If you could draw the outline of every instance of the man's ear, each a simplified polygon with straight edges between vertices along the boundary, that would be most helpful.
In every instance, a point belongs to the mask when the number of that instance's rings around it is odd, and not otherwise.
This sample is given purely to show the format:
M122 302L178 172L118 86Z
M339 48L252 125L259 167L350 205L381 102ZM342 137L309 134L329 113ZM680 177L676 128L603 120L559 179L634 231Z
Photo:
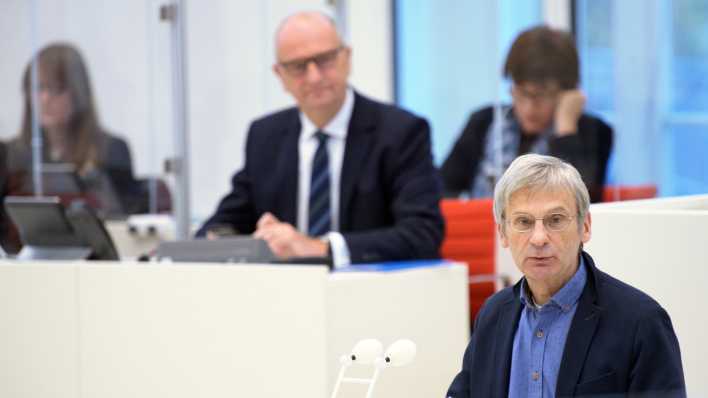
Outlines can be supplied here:
M344 49L346 60L345 58L346 66L346 74L348 77L351 73L351 65L352 67L351 61L351 57L352 51L351 47L347 46L346 45Z
M497 230L500 240L501 244L503 248L508 248L509 246L508 238L507 237L504 229L504 225L502 224L497 224Z
M273 64L272 68L273 72L276 76L280 82L282 86L286 91L288 90L285 79L284 73L282 67L276 63L277 64Z
M582 231L581 240L583 243L587 243L590 240L591 236L591 215L589 211L588 212L585 217L583 224Z

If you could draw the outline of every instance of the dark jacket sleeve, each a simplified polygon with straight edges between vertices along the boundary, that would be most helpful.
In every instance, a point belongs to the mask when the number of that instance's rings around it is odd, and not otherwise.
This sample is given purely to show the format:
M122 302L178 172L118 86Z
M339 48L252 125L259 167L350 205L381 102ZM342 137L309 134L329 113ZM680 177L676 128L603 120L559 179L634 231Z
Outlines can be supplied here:
M640 320L634 345L634 354L636 361L630 372L631 378L628 392L633 396L685 397L686 395L679 344L675 334L669 317L665 310L657 305L653 310L649 312Z
M107 140L107 148L104 161L105 166L112 169L123 170L130 173L131 177L133 175L132 158L127 142L120 138L113 136L108 136Z
M447 197L456 197L462 192L470 190L474 177L476 174L482 157L487 134L493 118L493 107L486 107L472 114L469 119L464 129L455 143L453 148L441 167L441 174L444 186L444 195Z
M471 342L467 347L464 354L462 369L455 377L452 382L445 396L449 398L466 398L470 397L470 384L469 386L471 361L474 356L475 345Z
M605 183L608 163L613 141L613 133L611 127L599 119L588 115L582 115L578 123L578 132L572 135L554 138L550 142L550 155L561 158L573 165L579 172L589 190L591 202L600 202L602 198L602 193Z
M132 156L127 142L120 138L110 135L106 135L106 140L103 153L102 168L114 189L122 208L123 213L128 214L147 212L147 202L148 204L147 192L135 178L133 171Z
M450 398L467 398L471 397L470 386L471 370L472 372L473 363L475 356L475 349L477 345L478 333L475 333L475 326L479 324L483 312L487 310L486 302L478 314L477 318L473 324L473 328L470 340L464 352L462 367L461 371L456 375L446 393L445 397Z
M379 187L385 194L387 203L382 204L389 209L387 215L381 215L381 219L377 221L381 226L357 231L344 231L343 236L349 249L352 263L417 259L439 258L439 249L444 233L444 222L439 208L442 186L437 169L433 166L430 142L430 129L426 120L415 117L409 117L398 122L395 133L387 127L383 128L385 134L397 136L396 142L380 155L381 165ZM377 178L369 175L368 181Z
M251 233L255 230L255 225L257 221L252 192L253 179L249 164L249 158L253 151L254 141L254 126L251 125L247 136L245 160L243 169L235 173L231 181L231 190L220 202L215 212L202 226L195 235L197 237L204 237L207 231L213 228L220 227L232 228L234 233L244 234Z
M499 292L487 299L475 318L469 343L464 354L461 371L454 378L445 396L452 398L489 397L507 396L505 387L508 383L508 378L504 378L505 371L504 366L508 370L511 359L511 350L506 358L498 357L497 347L503 339L508 339L509 347L519 318L520 304L507 307L502 306L514 295L512 288L507 288L506 290ZM508 316L509 324L500 321L499 317L501 309L515 315ZM501 380L505 385L500 390L496 383Z

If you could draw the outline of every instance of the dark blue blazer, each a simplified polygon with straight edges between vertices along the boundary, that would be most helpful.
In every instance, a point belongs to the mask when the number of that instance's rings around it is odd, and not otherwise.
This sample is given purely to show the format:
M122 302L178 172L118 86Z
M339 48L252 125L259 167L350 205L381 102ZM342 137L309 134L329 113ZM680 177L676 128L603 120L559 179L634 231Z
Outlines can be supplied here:
M588 278L568 333L556 387L556 397L619 397L630 396L653 397L685 397L685 387L679 346L668 314L658 303L644 293L598 270L590 256L583 252ZM519 298L520 282L503 290L489 298L478 314L471 339L464 356L462 371L455 378L447 393L447 397L508 397L513 341L522 308Z
M394 106L379 103L355 93L354 107L347 134L341 175L339 220L340 230L348 246L353 263L438 257L445 226L438 206L442 191L442 183L432 161L429 124L425 120ZM196 234L202 237L210 227L223 224L233 227L238 233L252 233L259 218L264 212L270 212L283 221L296 225L299 159L298 144L301 127L298 108L290 108L254 121L251 125L247 137L245 167L232 177L232 191L222 199L215 213Z

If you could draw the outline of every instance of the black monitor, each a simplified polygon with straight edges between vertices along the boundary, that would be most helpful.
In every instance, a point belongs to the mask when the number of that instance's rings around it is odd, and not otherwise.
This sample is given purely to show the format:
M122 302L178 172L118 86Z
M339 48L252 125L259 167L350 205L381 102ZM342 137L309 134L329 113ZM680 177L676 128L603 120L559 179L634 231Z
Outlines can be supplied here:
M275 256L271 251L265 241L244 236L234 237L212 240L202 239L170 241L160 243L156 251L156 258L161 259L168 259L177 262L215 262L238 263L248 262L259 263L269 263L275 260Z
M73 201L66 210L58 197L36 197L10 196L5 199L5 207L8 214L17 227L23 244L23 248L18 255L17 259L61 259L65 260L78 259L117 260L118 255L111 239L101 221L96 215L91 208L81 201Z
M231 236L213 240L201 239L160 242L155 254L156 258L163 260L167 259L177 262L200 262L223 263L271 263L331 266L331 259L327 257L296 257L285 259L279 259L271 250L266 242L261 239L256 239L249 236Z

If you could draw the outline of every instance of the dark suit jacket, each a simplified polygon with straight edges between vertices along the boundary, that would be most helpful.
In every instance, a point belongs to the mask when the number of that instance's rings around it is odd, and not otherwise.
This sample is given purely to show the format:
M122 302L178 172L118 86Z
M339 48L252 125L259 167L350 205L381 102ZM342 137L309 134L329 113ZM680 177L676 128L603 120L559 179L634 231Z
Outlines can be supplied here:
M583 252L588 278L568 333L556 386L556 397L607 397L630 396L653 397L685 397L685 387L679 346L668 315L660 305L646 294L598 270L590 256ZM523 307L519 299L520 282L513 287L507 288L490 297L478 314L471 339L464 356L462 371L456 376L448 392L448 397L508 397L513 341Z
M353 263L438 257L444 226L439 207L442 186L438 174L432 163L429 126L426 121L394 106L379 103L355 93L355 101L346 139L340 186L340 206L339 213L340 231L345 239ZM202 237L210 227L221 224L231 226L240 233L252 233L260 216L269 211L282 221L297 225L298 143L301 127L297 108L290 108L254 121L248 133L245 166L232 177L232 191L223 198L214 214L196 234Z
M607 165L612 146L613 134L611 127L599 119L583 113L578 122L578 131L574 135L552 138L549 144L549 155L561 158L573 165L580 173L589 191L592 202L600 202L602 198L602 192L605 182ZM462 192L470 190L471 186L483 157L483 153L493 117L493 107L486 107L472 114L465 128L442 166L441 170L446 196L457 196Z

